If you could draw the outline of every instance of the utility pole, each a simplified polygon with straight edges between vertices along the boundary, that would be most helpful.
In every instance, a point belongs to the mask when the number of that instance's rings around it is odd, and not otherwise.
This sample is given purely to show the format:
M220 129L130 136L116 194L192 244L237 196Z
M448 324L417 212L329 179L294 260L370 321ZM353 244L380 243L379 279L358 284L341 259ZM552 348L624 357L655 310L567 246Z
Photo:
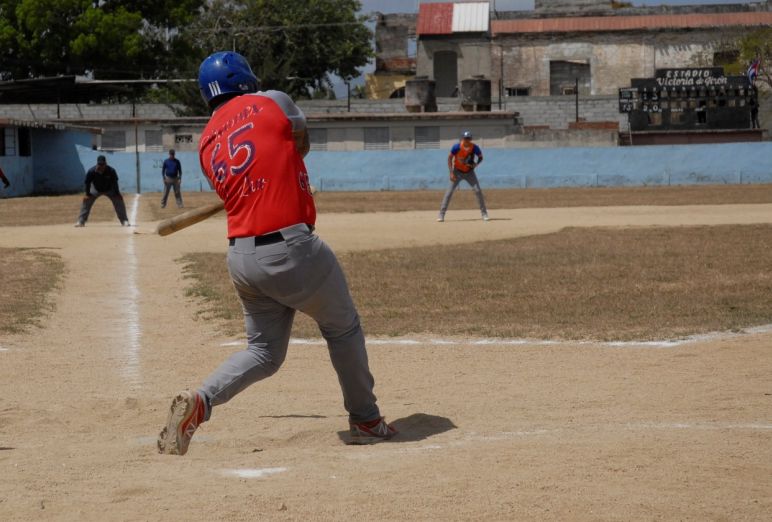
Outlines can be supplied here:
M504 88L504 58L503 45L499 44L500 54L500 74L499 87L498 106L500 111L502 108L502 98L503 94L502 92Z
M578 122L579 120L579 88L578 77L575 77L575 121Z
M141 177L140 164L139 145L138 136L138 121L136 109L136 100L132 98L132 115L134 122L135 155L136 173L136 193L139 194L141 193L141 188L140 181Z

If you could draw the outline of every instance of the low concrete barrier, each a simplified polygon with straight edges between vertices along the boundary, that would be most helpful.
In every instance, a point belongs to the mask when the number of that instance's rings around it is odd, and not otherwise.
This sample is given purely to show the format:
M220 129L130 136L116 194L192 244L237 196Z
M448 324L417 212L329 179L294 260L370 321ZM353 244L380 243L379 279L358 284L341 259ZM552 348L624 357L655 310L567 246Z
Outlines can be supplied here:
M477 171L483 188L524 188L692 185L697 184L747 184L772 183L772 142L700 145L532 149L483 149L485 160ZM398 151L312 152L305 158L311 181L318 189L325 191L393 191L443 189L447 186L447 150L403 150ZM75 144L78 163L40 172L37 168L35 187L50 187L60 191L81 191L85 171L95 164L97 155L106 154L109 163L118 171L122 191L129 193L137 190L137 156L131 152L105 153ZM140 186L142 192L160 192L163 187L160 172L161 165L167 154L158 152L139 154ZM197 152L178 152L177 156L183 164L183 191L209 191L208 183L200 171Z

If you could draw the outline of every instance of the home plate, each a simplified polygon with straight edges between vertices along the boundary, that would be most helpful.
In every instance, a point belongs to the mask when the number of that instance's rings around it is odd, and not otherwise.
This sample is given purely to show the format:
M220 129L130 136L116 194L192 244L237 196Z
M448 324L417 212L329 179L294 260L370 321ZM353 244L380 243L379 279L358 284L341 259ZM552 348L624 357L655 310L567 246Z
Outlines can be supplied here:
M234 476L240 478L262 478L287 471L287 468L283 467L278 467L274 468L250 468L228 469L221 470L221 474L225 476Z

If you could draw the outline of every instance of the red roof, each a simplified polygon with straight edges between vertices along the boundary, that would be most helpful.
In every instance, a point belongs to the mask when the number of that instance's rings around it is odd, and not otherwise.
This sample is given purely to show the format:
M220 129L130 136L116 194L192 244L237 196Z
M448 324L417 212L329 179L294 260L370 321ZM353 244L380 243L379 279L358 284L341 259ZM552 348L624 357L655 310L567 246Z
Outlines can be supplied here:
M453 3L421 3L419 6L419 11L416 31L417 35L448 34L452 34L453 7Z
M731 26L761 26L772 25L772 12L739 12L731 13L631 16L572 17L539 19L497 20L491 21L491 31L494 36L503 34L522 33L588 32L643 30L674 29ZM425 5L439 5L437 4L422 4L421 8Z

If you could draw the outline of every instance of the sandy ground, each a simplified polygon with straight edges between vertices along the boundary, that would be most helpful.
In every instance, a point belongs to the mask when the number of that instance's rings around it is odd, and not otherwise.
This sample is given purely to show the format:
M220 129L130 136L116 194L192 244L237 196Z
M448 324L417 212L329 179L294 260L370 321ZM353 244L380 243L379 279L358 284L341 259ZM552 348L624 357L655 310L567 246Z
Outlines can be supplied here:
M27 335L0 339L0 520L768 520L772 511L772 332L726 335L668 346L528 343L431 338L370 341L369 352L382 412L402 431L399 439L365 448L342 443L346 422L337 382L320 343L293 344L283 370L216 410L211 422L200 428L186 457L159 456L154 443L173 393L196 386L241 340L220 336L213 325L195 319L194 304L184 296L185 283L174 260L189 251L225 251L224 220L220 216L166 238L136 233L112 223L94 223L81 230L70 226L0 228L0 245L55 249L68 264L57 307L44 328ZM338 250L474 241L546 233L568 226L633 226L772 222L772 204L685 207L619 207L496 211L491 222L482 224L476 211L450 211L446 224L435 223L433 212L320 216L318 233ZM138 233L154 228L138 215Z

